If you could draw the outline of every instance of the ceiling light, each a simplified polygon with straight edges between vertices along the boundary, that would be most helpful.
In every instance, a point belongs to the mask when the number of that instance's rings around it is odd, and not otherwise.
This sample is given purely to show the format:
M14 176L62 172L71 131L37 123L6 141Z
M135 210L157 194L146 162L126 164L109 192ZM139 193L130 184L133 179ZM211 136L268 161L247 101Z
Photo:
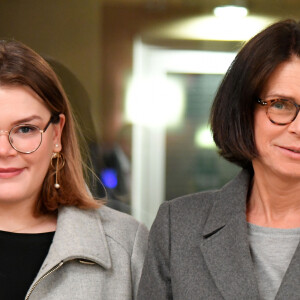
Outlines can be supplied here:
M246 17L248 13L248 9L247 8L243 6L230 5L227 5L223 6L219 6L215 8L214 9L214 14L216 17L229 18L239 18Z

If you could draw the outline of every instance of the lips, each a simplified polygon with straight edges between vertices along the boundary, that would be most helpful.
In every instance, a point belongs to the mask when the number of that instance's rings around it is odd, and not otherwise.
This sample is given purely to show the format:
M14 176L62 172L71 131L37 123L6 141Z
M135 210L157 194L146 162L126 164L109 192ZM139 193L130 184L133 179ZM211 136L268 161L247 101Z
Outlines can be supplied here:
M24 169L22 168L0 168L0 179L6 179L14 177L18 175L23 172Z
M281 146L277 145L277 150L278 148L281 153L281 154L289 158L290 159L299 161L300 159L300 149L299 147L291 146Z
M289 149L288 148L286 149L295 153L300 153L300 150L297 150Z
M286 150L291 151L295 153L300 153L300 148L290 147L285 147L279 146L280 148Z

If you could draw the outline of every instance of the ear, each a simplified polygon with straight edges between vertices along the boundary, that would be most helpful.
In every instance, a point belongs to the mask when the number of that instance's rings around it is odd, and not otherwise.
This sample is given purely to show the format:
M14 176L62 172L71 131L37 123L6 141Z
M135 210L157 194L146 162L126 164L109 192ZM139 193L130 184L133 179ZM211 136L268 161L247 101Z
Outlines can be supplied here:
M60 118L59 122L55 124L53 124L53 152L60 152L62 149L61 139L62 133L64 127L65 121L65 116L64 114L60 114L59 116Z

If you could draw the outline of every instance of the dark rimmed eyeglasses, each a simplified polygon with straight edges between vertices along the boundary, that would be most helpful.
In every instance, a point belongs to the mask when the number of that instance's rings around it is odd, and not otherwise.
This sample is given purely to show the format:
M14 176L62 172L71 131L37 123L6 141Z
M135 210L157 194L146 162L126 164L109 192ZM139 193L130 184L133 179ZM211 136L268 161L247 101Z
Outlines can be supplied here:
M45 129L40 129L38 126L30 124L20 124L15 126L8 131L4 130L0 130L0 134L8 134L8 139L11 146L17 151L21 153L28 154L35 152L40 146L42 142L43 133L45 133L51 123L57 123L60 119L59 115L52 115L50 119L44 128Z
M258 98L257 97L257 102L261 105L266 107L266 113L268 117L271 122L277 125L286 125L294 121L296 118L298 114L300 109L300 105L297 104L293 101L289 99L277 99L265 100Z

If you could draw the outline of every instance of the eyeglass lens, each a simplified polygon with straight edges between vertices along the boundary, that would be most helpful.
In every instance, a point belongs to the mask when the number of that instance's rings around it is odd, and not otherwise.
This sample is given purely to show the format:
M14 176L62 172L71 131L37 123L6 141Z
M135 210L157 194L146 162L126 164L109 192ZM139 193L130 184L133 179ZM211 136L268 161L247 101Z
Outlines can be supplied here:
M271 120L276 123L282 124L286 124L292 122L296 116L298 110L294 102L289 100L283 99L278 99L271 103L269 107L268 108L268 115Z
M26 153L30 153L35 151L40 145L42 140L42 134L39 128L33 125L17 125L10 131L9 138L10 142L14 149L20 152Z

